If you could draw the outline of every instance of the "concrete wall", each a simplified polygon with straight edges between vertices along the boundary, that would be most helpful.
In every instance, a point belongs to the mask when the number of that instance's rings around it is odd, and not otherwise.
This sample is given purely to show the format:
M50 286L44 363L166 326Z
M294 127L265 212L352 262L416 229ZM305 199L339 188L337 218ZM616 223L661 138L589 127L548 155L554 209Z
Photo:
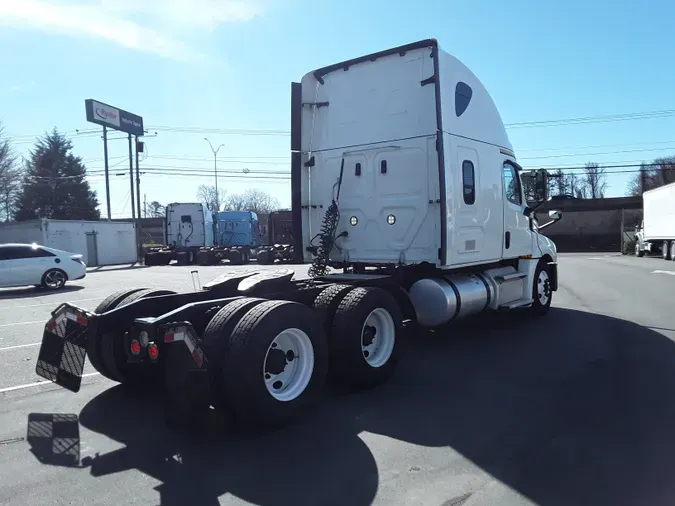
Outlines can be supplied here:
M559 209L563 211L563 219L541 232L551 238L556 244L559 252L608 251L620 251L622 234L622 213L624 222L625 240L633 237L635 225L642 219L642 197L628 197L622 198L572 200L548 203L540 207L536 213L541 224L548 222L547 212L551 209Z
M44 219L10 223L0 225L0 241L5 242L30 243L34 242L49 247L83 255L84 262L88 265L111 265L133 263L137 262L136 241L136 233L134 224L130 222L63 220L50 220ZM97 259L93 257L94 251L88 251L87 244L87 233L95 235Z
M17 243L30 244L34 243L41 244L45 242L40 220L32 220L25 222L20 222L0 223L0 243Z

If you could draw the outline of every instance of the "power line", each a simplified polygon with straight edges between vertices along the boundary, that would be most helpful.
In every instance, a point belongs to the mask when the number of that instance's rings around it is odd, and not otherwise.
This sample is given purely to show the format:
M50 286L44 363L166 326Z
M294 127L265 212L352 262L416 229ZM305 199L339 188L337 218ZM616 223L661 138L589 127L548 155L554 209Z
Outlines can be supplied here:
M515 150L519 153L528 152L536 152L559 151L567 150L588 149L611 148L619 147L622 148L639 146L650 145L655 144L653 145L671 144L675 143L675 140L668 140L664 141L655 141L636 143L607 144L603 145L573 146L550 148L541 148L519 149Z
M550 120L533 121L513 123L508 123L504 125L507 128L523 128L540 127L559 126L594 123L604 123L622 121L627 121L670 117L675 116L675 109L671 110L661 110L622 114L618 114L598 116L591 116Z
M628 150L623 150L608 152L584 153L575 153L552 155L545 156L525 157L519 157L519 160L551 159L552 158L577 157L586 156L595 156L610 155L626 153L646 152L659 151L675 151L675 146L671 146L664 148L638 149Z

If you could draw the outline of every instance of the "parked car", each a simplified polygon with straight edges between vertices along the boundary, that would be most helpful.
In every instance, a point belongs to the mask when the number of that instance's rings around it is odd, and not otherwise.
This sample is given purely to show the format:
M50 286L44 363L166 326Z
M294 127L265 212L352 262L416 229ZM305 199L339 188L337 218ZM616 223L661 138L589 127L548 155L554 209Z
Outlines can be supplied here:
M52 290L62 289L66 282L82 279L86 276L86 265L81 254L76 254L35 244L0 244L0 288L34 285Z

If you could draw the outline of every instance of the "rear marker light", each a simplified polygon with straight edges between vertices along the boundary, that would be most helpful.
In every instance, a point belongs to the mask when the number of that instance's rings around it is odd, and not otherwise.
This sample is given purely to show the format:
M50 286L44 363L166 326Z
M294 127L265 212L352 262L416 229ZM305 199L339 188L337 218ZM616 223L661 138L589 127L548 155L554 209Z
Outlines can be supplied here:
M148 347L148 352L150 359L154 361L157 360L159 353L159 349L155 343L150 343Z
M131 353L134 355L139 355L141 351L141 345L139 341L137 340L133 340L130 347L131 349Z

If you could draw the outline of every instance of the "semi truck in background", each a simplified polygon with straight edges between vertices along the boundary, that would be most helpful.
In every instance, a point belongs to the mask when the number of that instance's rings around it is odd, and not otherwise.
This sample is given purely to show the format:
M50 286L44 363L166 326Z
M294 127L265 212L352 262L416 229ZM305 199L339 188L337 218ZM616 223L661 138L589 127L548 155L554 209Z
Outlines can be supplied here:
M214 225L214 241L212 246L203 248L199 251L198 260L199 265L215 265L227 259L231 264L238 265L249 263L251 259L257 254L257 250L262 244L260 225L257 214L250 211L222 211L215 214Z
M263 265L270 264L277 262L294 262L296 259L293 234L293 214L291 210L278 210L270 213L267 222L266 238L265 245L261 246L257 251L256 258L258 263Z
M266 265L278 262L290 262L294 260L294 248L292 244L292 214L290 210L272 211L268 216L266 231L262 229L257 213L249 211L224 211L216 213L214 222L215 236L213 247L201 248L198 254L198 264L203 265L216 265L225 260L234 265L248 264L254 257L259 264Z
M144 256L144 261L146 266L161 265L168 265L173 259L180 265L190 265L195 263L200 250L212 247L214 243L214 236L213 217L202 203L171 203L166 206L165 227L165 236L164 245L157 247L152 247L147 250Z
M636 227L635 240L635 255L641 257L647 254L660 253L663 259L675 260L675 182L643 192L643 221Z
M539 224L534 211L547 199L545 172L536 172L536 201L525 202L519 165L496 106L478 78L456 58L442 50L435 39L428 39L316 69L291 86L291 148L292 234L294 251L310 263L310 279L295 279L291 269L233 269L193 292L178 293L160 289L128 288L111 295L92 312L69 303L57 306L46 324L36 367L37 374L74 392L80 389L86 355L100 374L128 386L130 391L163 384L170 422L188 425L199 420L211 409L222 410L243 427L278 427L294 420L319 400L327 378L355 392L387 383L404 357L401 343L403 328L440 328L456 320L489 311L522 310L536 318L547 314L558 286L557 250L554 243L539 232L562 217L561 211L550 210L549 222Z

